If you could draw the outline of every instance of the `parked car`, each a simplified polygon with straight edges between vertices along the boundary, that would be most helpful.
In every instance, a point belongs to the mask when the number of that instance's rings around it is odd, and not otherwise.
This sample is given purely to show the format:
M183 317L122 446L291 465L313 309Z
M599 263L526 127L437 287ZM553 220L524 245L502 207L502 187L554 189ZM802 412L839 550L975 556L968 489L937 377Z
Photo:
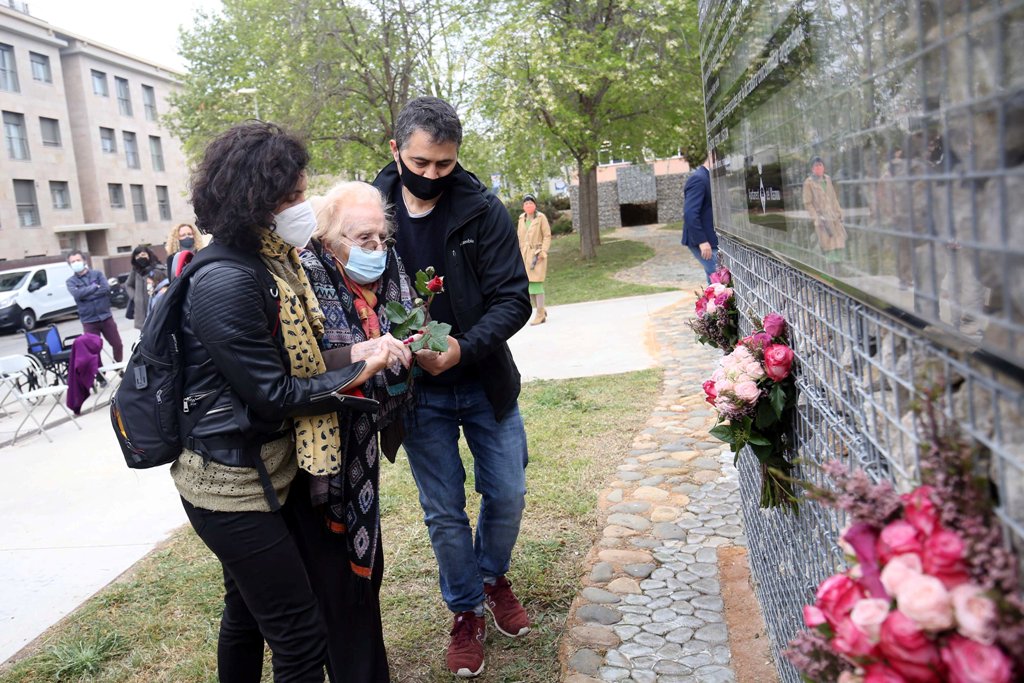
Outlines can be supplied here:
M60 262L18 268L0 271L0 328L14 328L33 329L38 321L56 318L76 312L76 304L65 283L72 272L66 262Z

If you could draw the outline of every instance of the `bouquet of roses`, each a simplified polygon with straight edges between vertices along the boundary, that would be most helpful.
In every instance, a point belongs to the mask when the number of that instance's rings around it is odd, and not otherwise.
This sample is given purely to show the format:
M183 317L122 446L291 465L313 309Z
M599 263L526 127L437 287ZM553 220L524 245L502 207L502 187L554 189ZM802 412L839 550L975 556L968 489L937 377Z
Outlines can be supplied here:
M927 483L899 496L888 482L873 484L863 471L849 472L843 464L831 461L824 468L837 483L837 491L812 488L811 497L846 511L852 523L842 535L842 544L851 568L824 581L817 590L815 604L803 607L806 627L791 643L786 655L807 680L852 683L1008 683L1024 674L1024 611L1015 556L1002 539L1001 528L992 511L984 477L974 477L975 454L959 440L942 438L922 458L922 477Z
M409 349L413 352L426 348L433 351L442 352L447 351L448 347L447 337L451 329L449 324L434 321L429 318L429 307L436 295L444 291L444 277L435 275L435 270L432 266L417 272L414 285L420 296L414 299L412 309L406 310L400 302L390 301L385 308L385 315L392 324L391 335L409 343ZM421 336L413 339L417 333Z
M740 340L733 350L719 361L719 367L703 385L707 401L718 410L718 424L710 431L711 435L728 443L736 456L748 444L760 463L762 476L761 507L787 506L795 511L797 502L788 474L793 467L788 456L793 447L789 432L796 401L796 389L793 374L794 354L788 343L786 320L778 313L769 313L762 321L754 319L755 333Z
M716 347L724 351L729 351L735 346L739 337L738 330L738 314L731 282L731 273L727 268L721 267L711 275L711 284L702 291L698 291L695 309L697 317L688 322L700 343Z

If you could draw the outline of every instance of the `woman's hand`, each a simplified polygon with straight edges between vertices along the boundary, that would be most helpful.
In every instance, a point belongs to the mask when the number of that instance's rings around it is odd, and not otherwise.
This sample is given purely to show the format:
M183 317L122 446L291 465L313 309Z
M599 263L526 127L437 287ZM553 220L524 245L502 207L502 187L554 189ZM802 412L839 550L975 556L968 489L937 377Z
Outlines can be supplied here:
M359 386L368 381L376 374L384 369L389 364L391 355L389 345L377 344L378 340L370 340L361 344L375 344L376 348L371 349L371 352L361 358L356 358L355 353L355 346L353 347L352 362L359 360L363 360L367 363L354 384L355 386Z
M389 335L388 335L358 343L352 346L351 357L352 361L366 360L383 349L387 351L388 357L387 366L400 363L404 367L408 368L411 361L411 353L401 341Z

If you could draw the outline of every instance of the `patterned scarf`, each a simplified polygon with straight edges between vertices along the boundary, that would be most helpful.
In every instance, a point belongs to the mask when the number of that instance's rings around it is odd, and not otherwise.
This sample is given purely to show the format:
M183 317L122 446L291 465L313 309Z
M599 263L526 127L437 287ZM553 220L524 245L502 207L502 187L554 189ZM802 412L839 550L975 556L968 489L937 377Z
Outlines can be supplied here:
M293 377L311 377L325 372L326 368L317 340L323 333L324 318L301 265L297 251L269 229L261 232L260 254L277 285L280 295L280 321L284 345L290 360L290 372ZM298 463L299 467L313 475L335 474L341 471L339 423L335 412L319 416L297 417L293 419Z
M380 531L378 497L379 469L378 432L401 417L401 410L412 396L407 390L407 372L400 365L376 374L361 387L362 395L378 400L381 404L376 414L350 411L339 412L343 437L343 468L339 474L312 478L311 493L313 505L323 505L328 530L346 535L350 565L354 576L370 579ZM339 269L333 257L316 239L299 257L325 317L322 345L324 349L349 346L390 332L390 323L382 311L389 301L399 302L408 309L412 307L412 291L401 262L391 250L385 271L375 286L360 286L350 282Z

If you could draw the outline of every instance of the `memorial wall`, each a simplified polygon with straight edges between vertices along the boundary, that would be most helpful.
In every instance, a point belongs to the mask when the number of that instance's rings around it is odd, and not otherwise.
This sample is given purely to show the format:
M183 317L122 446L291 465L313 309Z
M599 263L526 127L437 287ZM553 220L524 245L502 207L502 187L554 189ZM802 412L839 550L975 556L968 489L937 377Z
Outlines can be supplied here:
M946 347L970 350L1019 378L1024 367L1024 4L1018 0L706 0L700 3L701 47L709 146L714 151L713 185L718 230L773 255L914 326Z

